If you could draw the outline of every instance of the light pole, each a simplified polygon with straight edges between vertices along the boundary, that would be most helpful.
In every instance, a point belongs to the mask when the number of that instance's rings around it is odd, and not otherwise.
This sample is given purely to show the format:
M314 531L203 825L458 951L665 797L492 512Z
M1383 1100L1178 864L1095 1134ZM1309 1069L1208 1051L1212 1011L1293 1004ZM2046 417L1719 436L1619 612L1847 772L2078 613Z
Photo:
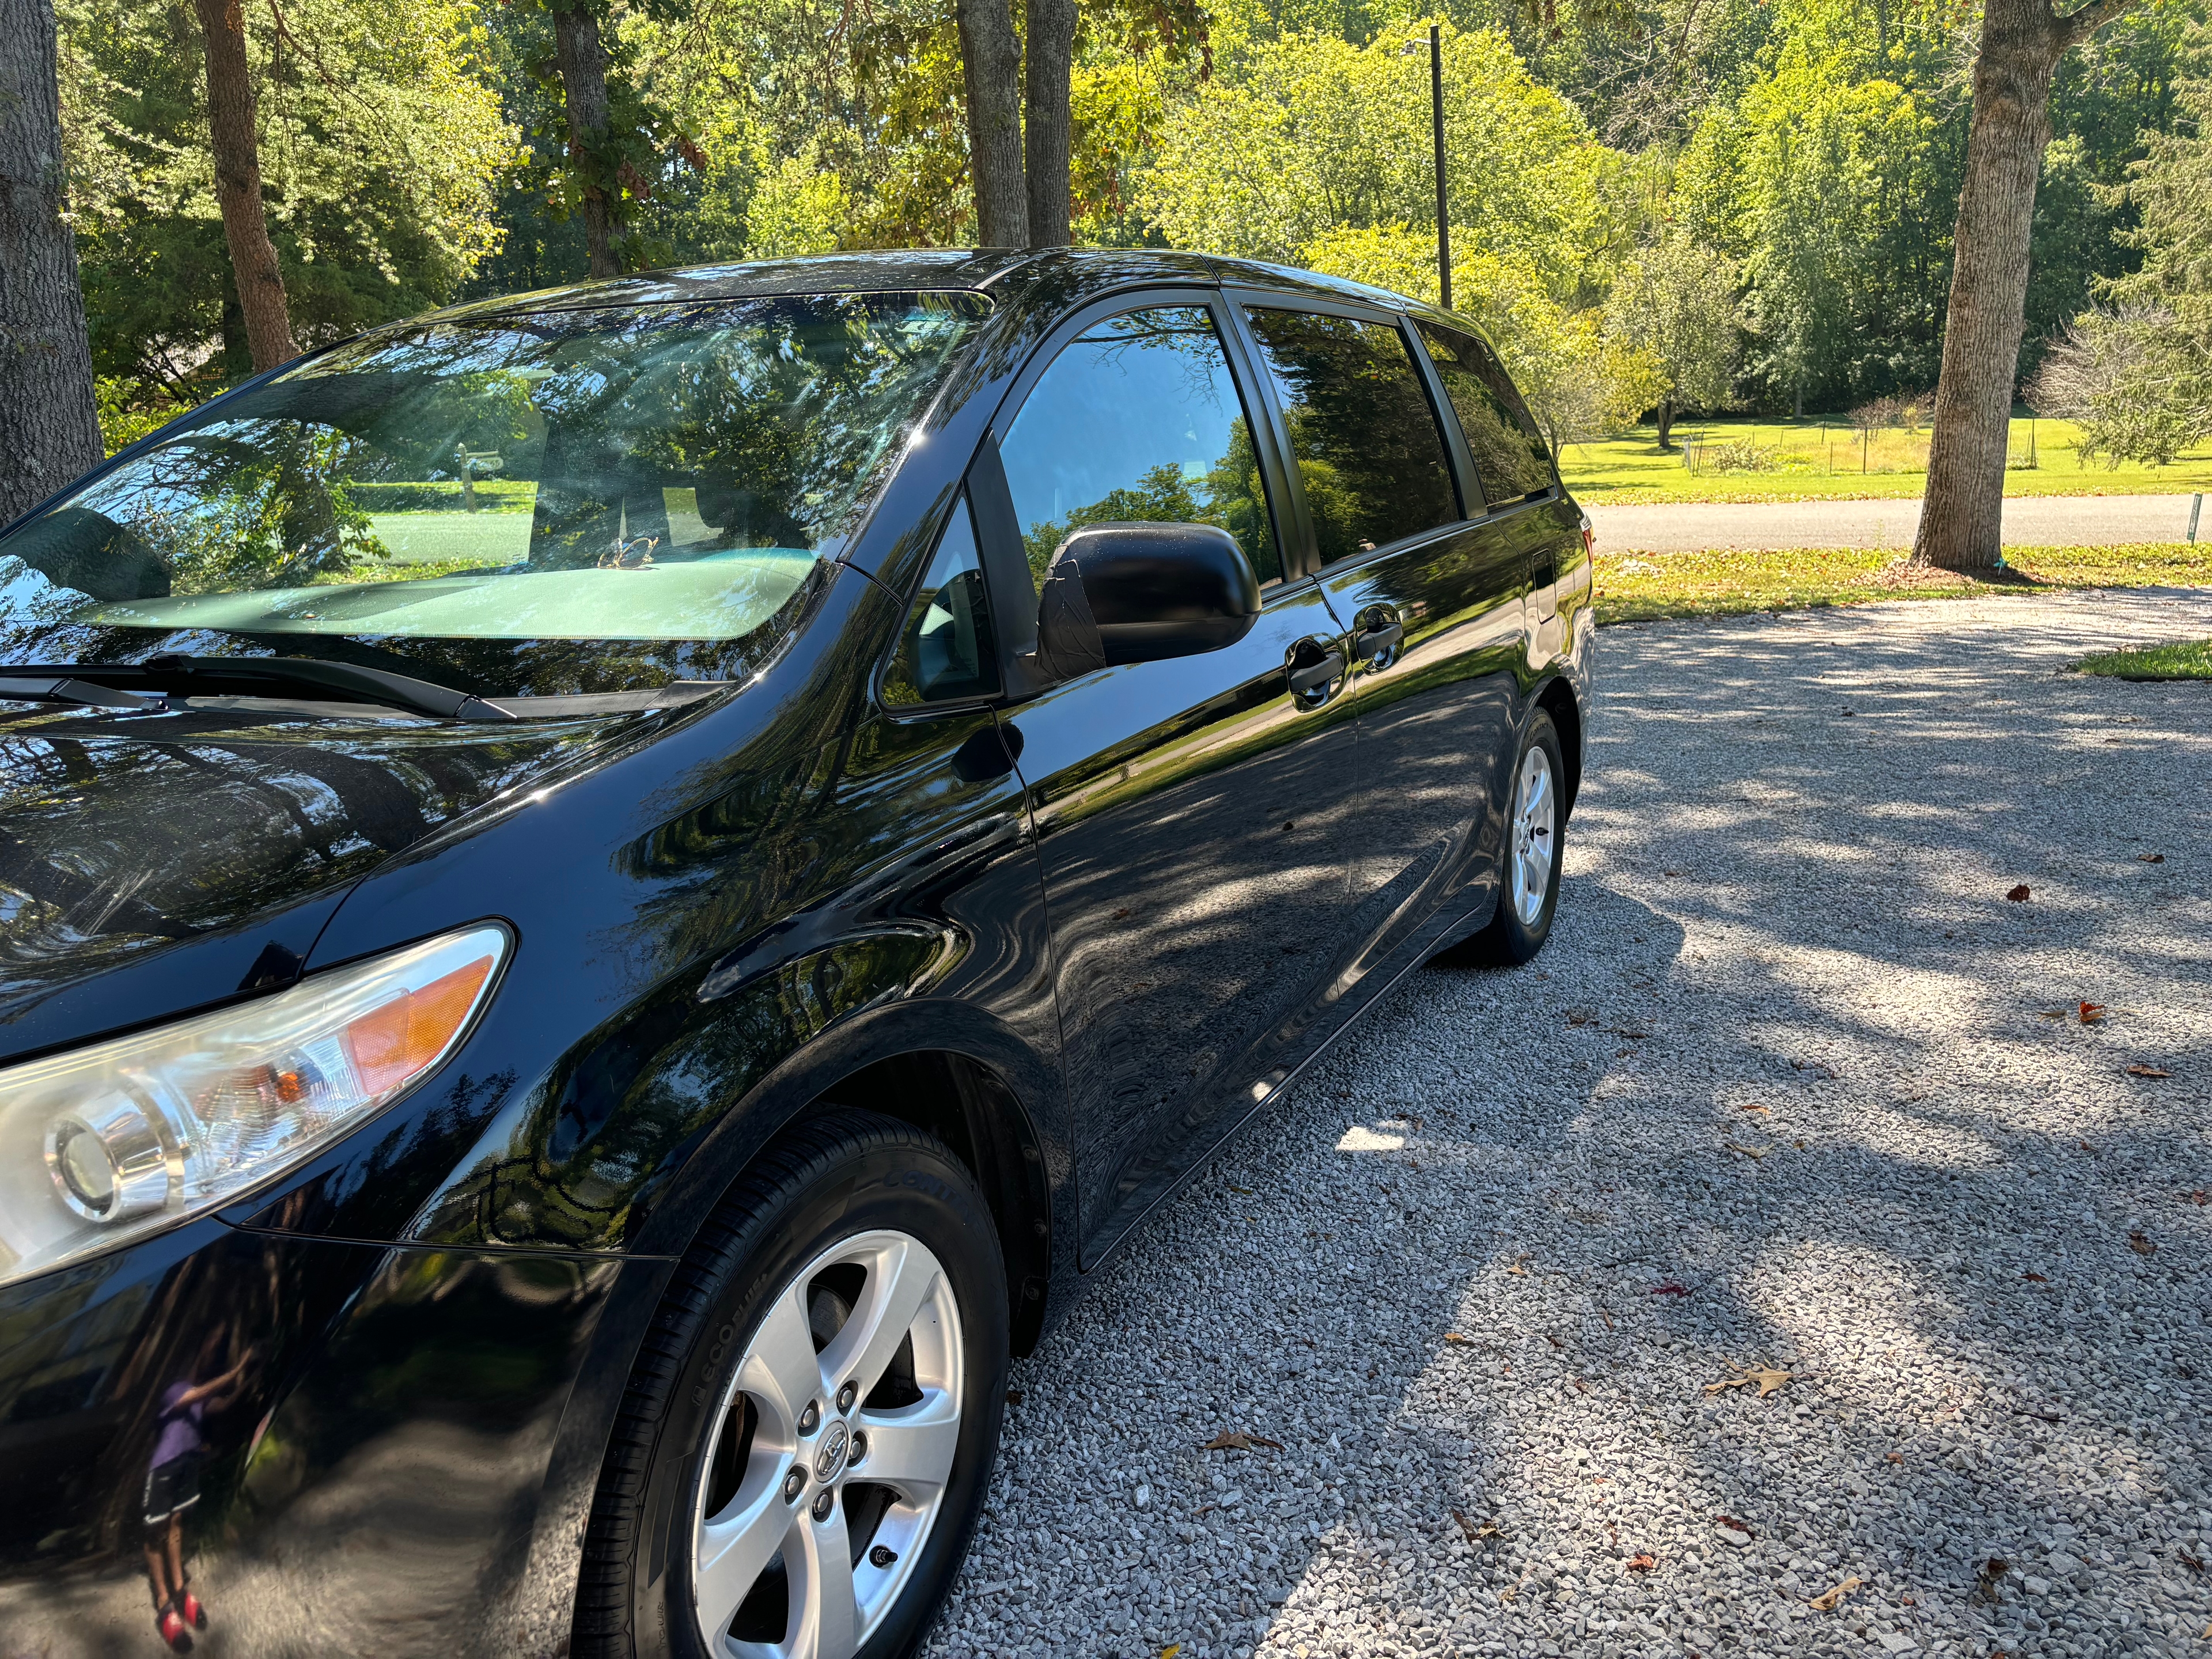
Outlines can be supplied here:
M1441 300L1442 307L1449 310L1452 301L1440 25L1432 24L1430 30L1430 52L1431 72L1432 126Z

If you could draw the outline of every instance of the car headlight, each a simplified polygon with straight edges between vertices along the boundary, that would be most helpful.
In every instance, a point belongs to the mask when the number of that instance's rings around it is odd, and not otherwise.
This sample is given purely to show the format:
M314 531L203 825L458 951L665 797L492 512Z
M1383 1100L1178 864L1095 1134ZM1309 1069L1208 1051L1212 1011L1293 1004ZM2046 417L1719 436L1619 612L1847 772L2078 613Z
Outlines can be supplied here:
M247 1189L301 1164L387 1105L453 1050L488 997L510 946L506 929L485 924L319 974L272 996L0 1071L0 1285L27 1277L161 1230L234 1200Z

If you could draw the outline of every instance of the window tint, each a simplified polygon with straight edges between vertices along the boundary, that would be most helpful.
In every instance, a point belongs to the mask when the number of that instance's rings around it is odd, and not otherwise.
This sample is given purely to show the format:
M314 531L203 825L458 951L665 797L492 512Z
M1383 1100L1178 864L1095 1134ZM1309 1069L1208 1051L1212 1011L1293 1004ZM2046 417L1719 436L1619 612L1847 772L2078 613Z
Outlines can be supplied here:
M1462 425L1480 483L1492 507L1504 507L1547 491L1554 483L1548 452L1517 393L1488 349L1469 336L1421 321L1418 325Z
M899 652L884 681L884 701L896 705L910 705L992 695L1000 690L995 640L990 623L986 586L969 509L963 495L941 538L935 556L909 612Z
M1201 307L1155 308L1123 313L1096 325L1061 350L1030 392L1000 451L1031 569L1041 575L1067 533L1089 524L1113 521L1206 522L1227 529L1243 546L1263 583L1282 574L1248 420L1211 317Z
M1455 520L1460 517L1442 437L1422 381L1398 329L1340 317L1288 310L1254 309L1249 317L1288 419L1291 442L1323 562L1333 562Z

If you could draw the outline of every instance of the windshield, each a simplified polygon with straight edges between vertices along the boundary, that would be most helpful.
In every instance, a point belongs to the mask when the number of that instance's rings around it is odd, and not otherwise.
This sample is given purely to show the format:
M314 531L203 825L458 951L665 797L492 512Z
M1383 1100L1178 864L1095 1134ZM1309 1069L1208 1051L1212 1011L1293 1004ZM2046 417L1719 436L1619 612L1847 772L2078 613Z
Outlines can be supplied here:
M749 298L693 305L509 314L392 331L349 343L164 429L149 448L0 540L0 659L128 661L160 652L269 653L425 665L501 691L595 690L660 675L715 678L758 655L759 636L794 615L823 562L833 560L988 303L968 293Z

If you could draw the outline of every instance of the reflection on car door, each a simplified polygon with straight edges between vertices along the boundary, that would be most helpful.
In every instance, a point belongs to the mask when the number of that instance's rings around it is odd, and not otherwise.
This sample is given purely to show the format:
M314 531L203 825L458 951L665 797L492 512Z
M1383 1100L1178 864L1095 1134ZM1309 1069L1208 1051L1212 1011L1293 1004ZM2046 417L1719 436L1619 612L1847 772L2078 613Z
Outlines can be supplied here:
M1243 641L1205 655L1105 669L1064 684L1010 712L1040 845L1078 1155L1087 1265L1310 1053L1338 969L1350 854L1358 830L1348 726L1336 707L1345 677L1326 665L1340 630L1312 582L1286 584L1268 500L1267 440L1248 417L1212 305L1193 295L1090 320L1054 355L998 441L1010 508L1006 521L1040 569L1071 528L1104 520L1201 520L1222 525L1240 540L1265 583L1263 615ZM1291 691L1289 665L1320 664L1310 690Z
M1510 524L1486 519L1479 496L1462 509L1450 447L1424 368L1400 321L1385 314L1249 296L1244 316L1277 395L1325 590L1351 629L1354 679L1351 700L1367 776L1350 927L1358 942L1359 974L1467 907L1440 908L1464 883L1490 880L1516 727L1516 672L1523 665L1528 554Z

